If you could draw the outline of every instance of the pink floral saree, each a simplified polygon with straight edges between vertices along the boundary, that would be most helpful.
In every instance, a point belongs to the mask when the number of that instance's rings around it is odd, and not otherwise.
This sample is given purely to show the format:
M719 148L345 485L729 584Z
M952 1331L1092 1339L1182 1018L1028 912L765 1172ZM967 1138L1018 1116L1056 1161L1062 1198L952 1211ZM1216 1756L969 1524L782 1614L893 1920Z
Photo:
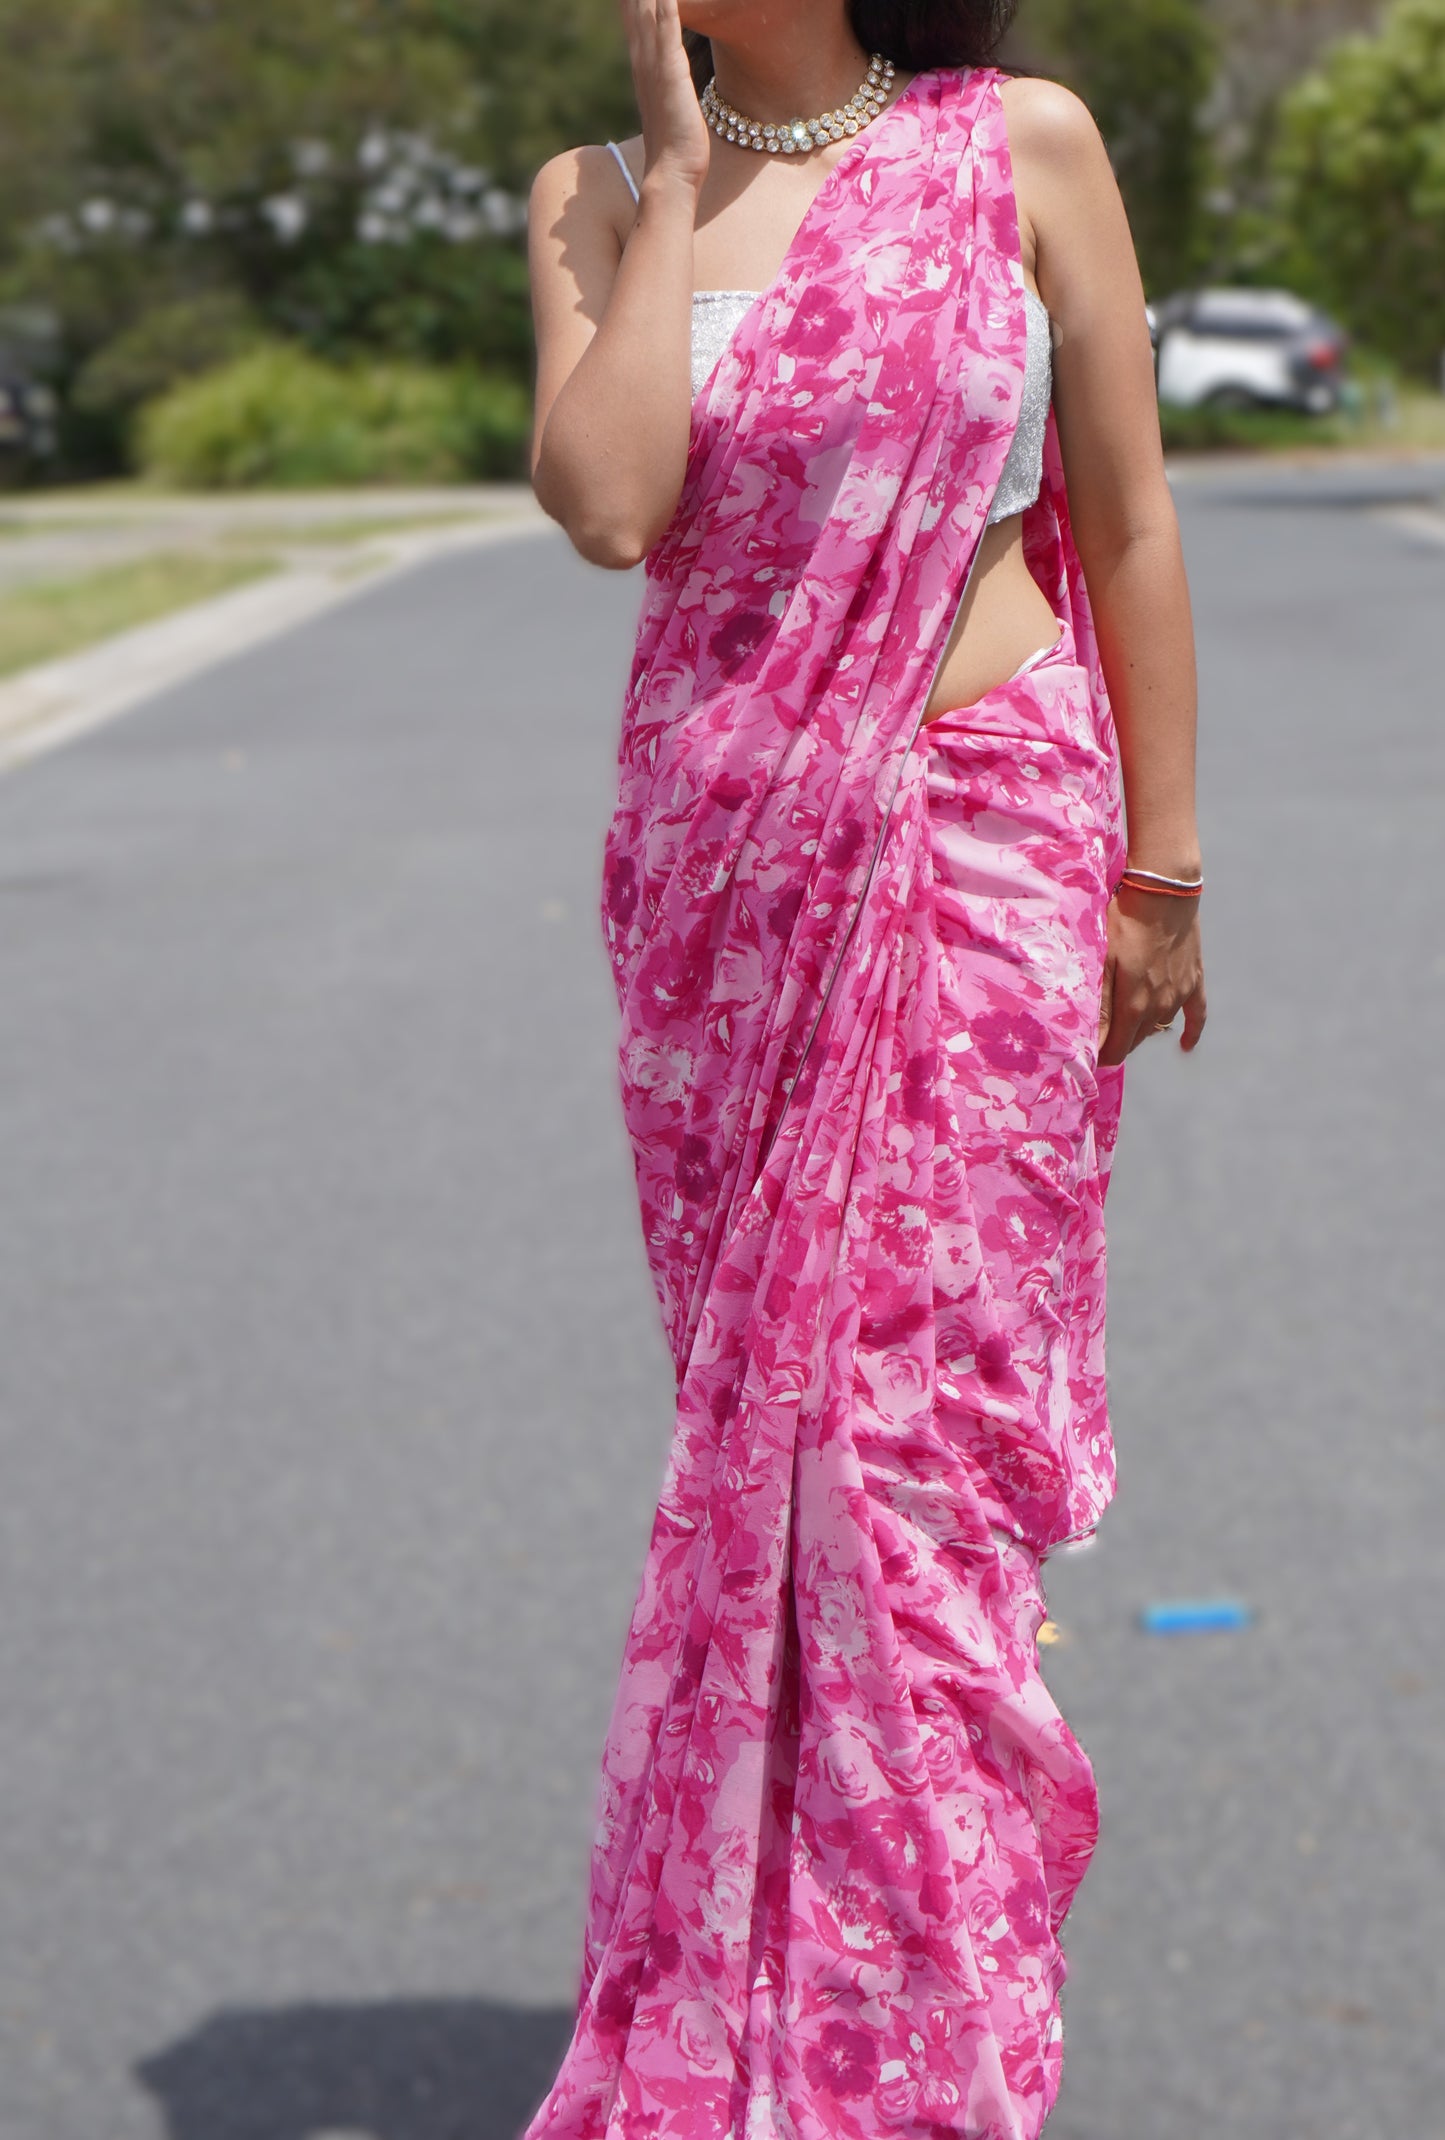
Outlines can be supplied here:
M619 801L607 844L604 920L622 1008L621 1073L646 1241L678 1373L677 1424L604 1758L579 2011L571 2047L528 2140L1022 2140L1039 2133L1060 2081L1061 1926L1097 1832L1092 1771L1039 1676L1042 1557L1092 1530L1114 1486L1103 1376L1104 1198L1122 1077L1095 1064L1107 903L1123 857L1115 744L1051 423L1044 490L1024 525L1028 558L1060 621L1059 643L973 707L920 724L1018 417L1025 330L1013 188L998 76L987 70L921 74L829 173L786 258L698 398L684 495L652 557L622 735Z

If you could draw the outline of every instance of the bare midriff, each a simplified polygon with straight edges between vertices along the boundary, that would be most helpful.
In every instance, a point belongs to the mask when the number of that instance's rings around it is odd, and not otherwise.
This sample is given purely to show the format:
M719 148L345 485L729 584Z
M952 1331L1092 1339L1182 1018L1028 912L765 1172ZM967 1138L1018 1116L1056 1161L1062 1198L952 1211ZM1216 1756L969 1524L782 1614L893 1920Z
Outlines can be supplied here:
M1010 679L1031 656L1055 644L1061 629L1048 600L1029 569L1024 554L1022 515L986 527L972 579L947 645L924 713L924 724L970 706Z

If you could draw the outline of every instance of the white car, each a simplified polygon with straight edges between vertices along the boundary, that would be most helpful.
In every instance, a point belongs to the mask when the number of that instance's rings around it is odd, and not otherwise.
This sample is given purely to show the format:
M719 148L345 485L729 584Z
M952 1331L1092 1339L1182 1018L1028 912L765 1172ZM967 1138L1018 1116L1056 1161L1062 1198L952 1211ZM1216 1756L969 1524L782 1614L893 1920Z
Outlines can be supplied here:
M1183 407L1211 406L1224 408L1279 407L1315 414L1331 414L1340 404L1347 337L1333 320L1285 290L1211 288L1175 296L1151 311L1160 401Z

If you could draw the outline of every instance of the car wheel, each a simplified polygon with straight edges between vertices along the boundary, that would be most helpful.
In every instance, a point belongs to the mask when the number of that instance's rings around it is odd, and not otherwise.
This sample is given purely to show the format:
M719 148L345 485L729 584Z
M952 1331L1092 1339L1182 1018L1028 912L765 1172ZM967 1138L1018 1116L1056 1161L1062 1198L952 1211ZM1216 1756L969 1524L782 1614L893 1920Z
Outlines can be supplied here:
M1224 385L1214 389L1205 399L1204 406L1222 413L1241 413L1257 409L1260 405L1259 400L1248 389L1234 385Z

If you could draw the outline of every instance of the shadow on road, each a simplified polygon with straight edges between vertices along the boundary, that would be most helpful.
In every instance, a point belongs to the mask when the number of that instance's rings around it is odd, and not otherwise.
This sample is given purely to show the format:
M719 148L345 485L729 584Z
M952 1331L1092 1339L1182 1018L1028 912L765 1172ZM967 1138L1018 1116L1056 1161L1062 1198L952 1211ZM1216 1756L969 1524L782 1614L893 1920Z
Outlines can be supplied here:
M168 2140L357 2140L515 2140L551 2083L571 2033L570 2010L516 2008L477 1999L305 2005L272 2010L244 2009L222 2012L134 2068L138 2078L160 2103Z

